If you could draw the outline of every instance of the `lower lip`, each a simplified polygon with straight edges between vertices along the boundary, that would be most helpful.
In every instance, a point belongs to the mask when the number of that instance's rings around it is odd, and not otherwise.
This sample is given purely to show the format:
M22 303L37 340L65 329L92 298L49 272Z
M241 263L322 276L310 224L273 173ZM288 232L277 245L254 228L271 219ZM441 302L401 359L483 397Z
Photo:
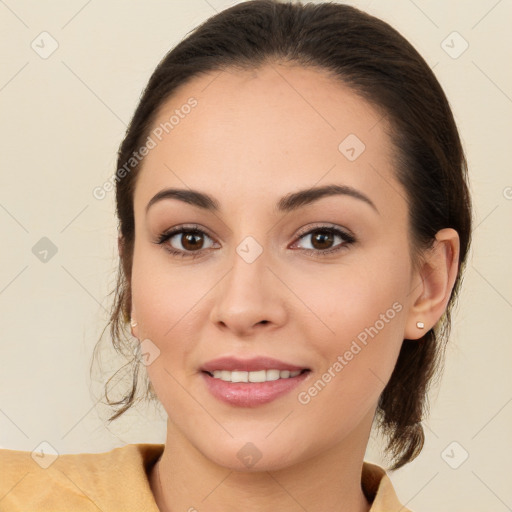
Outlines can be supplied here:
M295 377L257 383L239 383L227 382L203 372L202 375L208 389L213 396L222 401L231 405L242 407L254 407L268 403L291 391L303 381L307 377L310 372L304 372Z

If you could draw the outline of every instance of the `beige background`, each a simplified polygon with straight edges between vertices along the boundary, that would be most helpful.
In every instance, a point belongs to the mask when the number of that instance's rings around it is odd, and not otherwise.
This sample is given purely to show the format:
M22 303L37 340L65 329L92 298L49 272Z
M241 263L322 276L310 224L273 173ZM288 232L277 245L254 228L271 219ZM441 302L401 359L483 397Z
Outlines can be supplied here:
M136 1L36 1L10 0L0 3L1 64L0 68L1 154L0 222L1 230L0 300L1 322L0 361L0 447L30 451L46 440L60 453L105 451L131 442L164 442L165 413L142 406L110 425L105 424L106 409L96 405L102 384L88 377L92 349L106 322L117 262L113 192L100 202L91 193L115 171L116 152L141 91L156 64L185 34L212 14L234 3L220 0ZM416 512L445 511L503 511L512 509L509 462L512 457L512 340L509 332L512 309L511 235L512 205L511 142L512 86L511 1L356 0L349 2L389 22L411 41L433 68L452 105L468 157L475 210L474 243L453 328L442 385L431 394L431 417L425 422L426 442L421 456L391 476L401 501ZM30 45L45 30L59 43L56 52L44 59ZM39 260L31 250L42 237L48 237L59 251L45 263ZM380 464L379 439L372 439L366 459ZM470 45L457 59L452 56L462 50L465 41ZM442 47L450 44L452 57ZM49 36L43 48L51 49Z

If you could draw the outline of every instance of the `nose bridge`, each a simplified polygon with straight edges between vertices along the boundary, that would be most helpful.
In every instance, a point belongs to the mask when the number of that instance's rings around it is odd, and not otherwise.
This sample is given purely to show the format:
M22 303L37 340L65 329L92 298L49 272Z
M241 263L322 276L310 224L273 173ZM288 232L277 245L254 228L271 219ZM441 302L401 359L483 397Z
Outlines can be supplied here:
M254 236L248 235L235 247L231 262L230 272L226 279L225 288L223 295L224 299L232 299L234 302L230 306L234 311L242 308L244 299L249 300L254 307L259 303L269 299L268 294L268 279L270 272L267 267L270 263L268 250L263 245L258 242Z
M211 319L216 323L221 323L240 334L249 330L260 323L272 323L279 324L284 320L285 308L279 297L279 285L278 281L270 270L272 256L267 248L257 240L256 236L261 239L264 235L246 235L234 249L230 263L230 270L217 288Z

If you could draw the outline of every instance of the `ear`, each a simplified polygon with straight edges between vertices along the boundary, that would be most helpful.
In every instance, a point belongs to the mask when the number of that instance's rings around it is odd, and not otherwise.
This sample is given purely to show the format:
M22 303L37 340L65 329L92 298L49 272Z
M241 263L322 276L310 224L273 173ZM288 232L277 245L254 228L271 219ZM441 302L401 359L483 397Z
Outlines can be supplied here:
M411 305L404 335L405 339L419 339L429 330L434 327L445 311L456 279L459 265L459 255L460 243L457 231L451 228L446 228L437 232L433 247L424 252L424 262L413 280L411 292ZM424 328L418 328L417 322L424 323Z

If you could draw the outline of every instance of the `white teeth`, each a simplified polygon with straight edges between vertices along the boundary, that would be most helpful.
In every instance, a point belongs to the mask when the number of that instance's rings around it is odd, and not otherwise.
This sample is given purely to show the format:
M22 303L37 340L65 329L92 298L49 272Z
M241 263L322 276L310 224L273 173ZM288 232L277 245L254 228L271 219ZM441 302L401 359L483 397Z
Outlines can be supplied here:
M266 380L269 381L278 380L280 377L280 372L279 370L275 370L271 369L266 371Z
M259 370L261 371L256 371L248 372L248 378L249 382L265 382L266 380L266 370Z
M214 378L217 378L227 382L250 382L254 383L270 381L274 381L280 379L285 379L297 376L302 372L300 370L296 371L271 369L267 370L263 370L247 372L248 371L238 371L216 370L212 372Z
M231 374L231 381L234 382L248 382L248 372L244 371L232 371Z

